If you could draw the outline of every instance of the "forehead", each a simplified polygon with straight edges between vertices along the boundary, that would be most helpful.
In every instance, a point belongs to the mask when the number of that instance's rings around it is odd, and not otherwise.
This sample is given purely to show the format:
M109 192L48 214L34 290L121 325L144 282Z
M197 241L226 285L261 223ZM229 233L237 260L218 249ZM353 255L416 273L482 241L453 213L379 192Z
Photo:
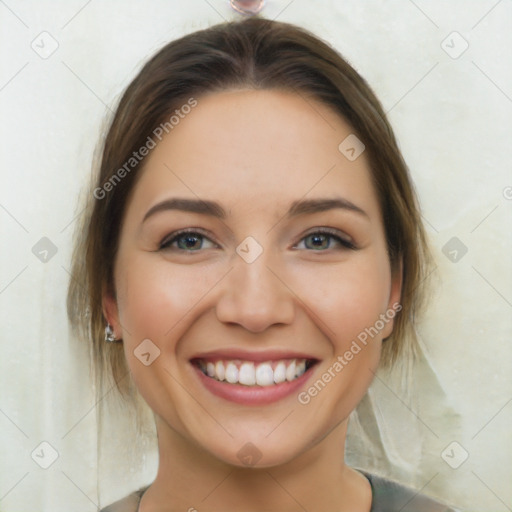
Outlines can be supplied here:
M275 90L237 90L210 94L197 98L197 105L179 120L150 153L134 192L134 199L140 203L161 200L173 192L182 196L225 199L228 207L248 201L258 208L276 207L279 203L286 204L300 197L340 195L362 201L367 210L377 206L368 165L364 153L351 162L339 149L339 144L354 132L346 121L327 106L313 99L298 94Z

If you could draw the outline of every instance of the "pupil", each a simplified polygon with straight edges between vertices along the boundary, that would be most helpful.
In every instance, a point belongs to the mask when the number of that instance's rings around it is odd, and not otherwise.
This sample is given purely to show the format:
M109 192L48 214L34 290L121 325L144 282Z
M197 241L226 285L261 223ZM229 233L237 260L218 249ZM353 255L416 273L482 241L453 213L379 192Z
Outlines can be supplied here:
M321 247L325 246L325 239L326 241L325 235L312 235L311 238L313 245L315 245L317 247Z
M194 248L195 245L197 245L198 239L198 237L193 235L187 235L184 239L186 247L189 248Z

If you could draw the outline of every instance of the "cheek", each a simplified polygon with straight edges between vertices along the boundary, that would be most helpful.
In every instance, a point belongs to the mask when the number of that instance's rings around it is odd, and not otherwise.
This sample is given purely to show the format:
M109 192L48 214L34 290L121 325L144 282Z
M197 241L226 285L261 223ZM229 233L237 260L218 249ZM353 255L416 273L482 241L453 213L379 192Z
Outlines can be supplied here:
M207 268L193 265L173 265L153 254L142 253L120 263L118 275L118 303L120 319L126 332L124 339L131 344L139 343L143 338L149 338L159 344L165 340L176 339L186 324L187 314L192 312L199 303L207 290L213 287L214 281Z
M298 270L294 278L299 290L298 296L307 298L308 308L323 321L324 333L330 338L344 343L357 337L359 333L374 325L381 314L385 312L388 304L391 281L389 267L385 258L383 264L381 255L376 252L356 257L339 265L319 265L310 271Z
M185 336L199 309L204 304L201 300L217 281L215 273L193 265L174 265L150 253L139 253L126 258L118 264L116 275L119 318L122 325L124 350L127 363L138 390L152 409L172 418L173 424L179 424L180 420L176 417L174 407L163 406L160 397L166 396L170 397L168 404L180 402L180 386L174 386L170 374L181 380L179 362L181 345L179 340ZM147 367L138 355L146 352L159 354ZM160 352L155 352L151 345L143 351L138 347L147 339L154 343Z

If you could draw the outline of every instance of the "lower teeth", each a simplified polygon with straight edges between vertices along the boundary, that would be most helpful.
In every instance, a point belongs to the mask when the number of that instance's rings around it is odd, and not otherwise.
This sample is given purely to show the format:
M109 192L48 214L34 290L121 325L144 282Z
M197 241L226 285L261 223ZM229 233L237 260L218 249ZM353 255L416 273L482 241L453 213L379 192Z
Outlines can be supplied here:
M247 387L268 387L277 385L282 383L280 383L275 383L275 382L268 385L252 384L251 385L243 384L239 382L235 382L231 383L226 380L220 380L217 378L208 376L204 371L203 374L210 378L217 381L218 382L223 382L228 384L243 385ZM298 375L300 376L296 376L290 381L286 380L282 382L283 383L286 382L291 382L295 380L302 375Z

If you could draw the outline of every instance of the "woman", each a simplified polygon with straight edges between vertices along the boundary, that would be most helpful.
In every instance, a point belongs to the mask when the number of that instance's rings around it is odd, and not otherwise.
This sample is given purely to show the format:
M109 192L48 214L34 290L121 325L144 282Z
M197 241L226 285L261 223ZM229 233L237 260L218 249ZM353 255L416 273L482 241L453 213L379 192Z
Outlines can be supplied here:
M414 325L429 257L413 187L384 112L368 85L340 55L310 34L291 25L260 19L250 19L197 32L167 45L148 62L124 93L105 139L99 173L76 248L68 301L69 316L80 335L91 343L99 375L110 371L121 393L128 398L139 392L154 413L159 447L159 471L153 484L104 509L108 512L168 510L312 511L452 510L442 504L385 479L346 466L343 457L348 418L366 392L378 367L414 355Z

